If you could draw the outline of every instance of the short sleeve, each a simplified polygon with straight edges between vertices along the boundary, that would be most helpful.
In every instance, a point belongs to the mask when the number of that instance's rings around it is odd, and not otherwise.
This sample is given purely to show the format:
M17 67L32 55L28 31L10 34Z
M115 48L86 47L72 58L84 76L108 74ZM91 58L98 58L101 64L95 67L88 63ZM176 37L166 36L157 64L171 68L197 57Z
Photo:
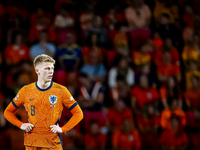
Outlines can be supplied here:
M19 108L24 104L25 97L26 91L25 92L25 87L22 87L18 92L16 96L15 97L14 99L13 97L12 103L14 106L15 107L18 109Z
M62 97L62 101L63 105L67 107L70 112L77 104L78 106L78 104L73 97L66 87L64 87L62 93L63 91Z

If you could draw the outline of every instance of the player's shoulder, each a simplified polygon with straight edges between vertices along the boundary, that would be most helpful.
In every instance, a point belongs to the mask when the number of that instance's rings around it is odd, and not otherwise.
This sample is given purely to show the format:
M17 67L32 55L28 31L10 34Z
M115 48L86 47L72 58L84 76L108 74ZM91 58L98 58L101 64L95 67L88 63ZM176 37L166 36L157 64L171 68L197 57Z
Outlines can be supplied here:
M25 85L20 89L23 90L27 90L25 91L30 90L32 90L35 86L35 82L33 83L31 83L27 85Z
M53 88L57 90L65 90L68 89L64 86L55 82L53 82Z

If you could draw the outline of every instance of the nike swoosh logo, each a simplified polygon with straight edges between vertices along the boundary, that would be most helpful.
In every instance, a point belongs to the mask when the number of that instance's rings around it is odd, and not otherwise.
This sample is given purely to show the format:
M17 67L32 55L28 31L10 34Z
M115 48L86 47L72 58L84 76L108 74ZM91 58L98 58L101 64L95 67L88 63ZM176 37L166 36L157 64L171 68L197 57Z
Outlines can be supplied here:
M31 101L35 99L34 97L33 99L29 99L29 101Z

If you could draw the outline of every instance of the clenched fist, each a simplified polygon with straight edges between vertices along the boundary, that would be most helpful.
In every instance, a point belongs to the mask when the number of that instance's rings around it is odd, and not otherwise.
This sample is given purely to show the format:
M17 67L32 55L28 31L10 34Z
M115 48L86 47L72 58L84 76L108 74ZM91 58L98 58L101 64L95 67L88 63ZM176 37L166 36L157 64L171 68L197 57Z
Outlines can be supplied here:
M25 131L28 132L29 132L33 129L34 125L29 123L23 123L20 128L20 129Z
M62 129L57 125L51 125L50 127L52 132L55 133L62 133Z

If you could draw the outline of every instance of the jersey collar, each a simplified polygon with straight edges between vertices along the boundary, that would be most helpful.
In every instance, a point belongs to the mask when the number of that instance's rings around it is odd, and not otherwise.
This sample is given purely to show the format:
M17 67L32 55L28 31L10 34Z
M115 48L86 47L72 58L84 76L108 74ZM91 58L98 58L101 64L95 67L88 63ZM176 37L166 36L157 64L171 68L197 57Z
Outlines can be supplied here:
M45 89L41 89L37 84L37 81L35 84L38 90L42 91L46 91L50 89L52 86L53 83L52 80L50 86Z

